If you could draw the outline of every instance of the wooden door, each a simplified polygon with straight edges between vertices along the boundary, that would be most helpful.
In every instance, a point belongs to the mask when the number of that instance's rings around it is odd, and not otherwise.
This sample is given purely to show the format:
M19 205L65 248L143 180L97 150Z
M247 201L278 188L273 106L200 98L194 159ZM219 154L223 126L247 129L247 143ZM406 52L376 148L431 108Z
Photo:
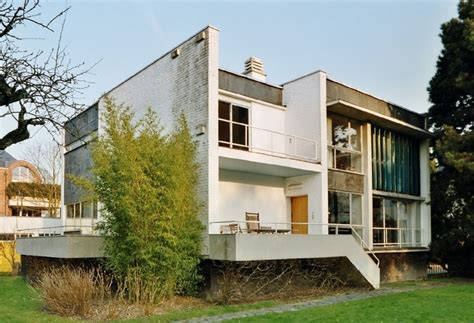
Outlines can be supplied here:
M308 234L308 224L307 226L308 218L308 196L302 196L300 197L291 197L291 215L292 229L292 233L297 234ZM306 223L304 224L292 224L296 222L297 223Z

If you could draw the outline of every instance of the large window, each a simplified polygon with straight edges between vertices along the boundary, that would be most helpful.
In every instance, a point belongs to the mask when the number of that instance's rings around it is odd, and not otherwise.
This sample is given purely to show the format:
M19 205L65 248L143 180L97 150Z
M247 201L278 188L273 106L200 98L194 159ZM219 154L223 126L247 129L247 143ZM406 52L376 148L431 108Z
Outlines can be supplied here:
M329 167L331 168L355 172L362 172L361 138L360 139L361 127L360 122L344 117L336 115L333 115L328 118L328 158Z
M340 226L329 226L329 233L352 233L351 228L355 229L362 238L362 196L359 194L333 191L329 191L329 223L334 224L343 224Z
M40 208L28 207L11 207L11 212L12 216L31 217L44 217L49 216L48 211Z
M249 111L247 108L232 104L227 102L219 101L219 146L228 147L235 149L248 150L249 148Z
M420 213L419 206L419 202L415 202L378 197L373 197L373 240L374 246L415 246L421 244Z
M96 219L97 217L97 202L85 201L84 202L71 204L66 205L66 217L69 218L80 218L89 219L91 218Z
M418 141L407 136L401 135L389 130L373 127L372 138L372 170L373 188L377 190L415 195L420 195L420 168L419 145Z
M27 182L29 183L34 182L34 178L32 173L28 168L21 166L20 166L13 169L12 178L12 182Z

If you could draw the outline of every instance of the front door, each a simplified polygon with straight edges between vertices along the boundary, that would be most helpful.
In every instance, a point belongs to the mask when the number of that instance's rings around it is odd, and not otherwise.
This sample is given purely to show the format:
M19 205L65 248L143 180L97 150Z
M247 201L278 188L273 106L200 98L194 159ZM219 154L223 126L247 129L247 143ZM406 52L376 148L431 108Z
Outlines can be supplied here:
M302 196L300 197L291 197L291 211L292 233L295 234L308 234L308 196ZM296 223L305 223L303 224L294 224Z

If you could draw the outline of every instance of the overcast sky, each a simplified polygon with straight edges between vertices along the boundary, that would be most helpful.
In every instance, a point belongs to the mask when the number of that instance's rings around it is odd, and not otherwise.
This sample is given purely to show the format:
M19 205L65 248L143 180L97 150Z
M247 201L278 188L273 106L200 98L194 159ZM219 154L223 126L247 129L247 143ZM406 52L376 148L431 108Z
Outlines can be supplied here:
M46 20L68 5L72 7L68 13L63 40L73 62L99 63L87 79L93 83L84 93L82 103L91 104L103 93L207 25L212 25L220 29L220 67L242 73L245 59L252 55L263 59L269 82L279 84L318 69L326 71L329 77L418 112L427 112L429 105L426 88L435 71L436 60L441 48L439 34L442 23L457 15L457 1L327 1L279 2L175 1L171 2L153 1L56 1L43 2L42 12ZM40 33L32 26L21 31L24 35L46 39L25 41L23 46L30 49L49 48L56 44L58 34ZM24 158L24 152L39 141L51 140L46 134L34 128L29 128L34 138L6 149L17 158ZM12 121L3 119L0 123L0 136L13 127Z

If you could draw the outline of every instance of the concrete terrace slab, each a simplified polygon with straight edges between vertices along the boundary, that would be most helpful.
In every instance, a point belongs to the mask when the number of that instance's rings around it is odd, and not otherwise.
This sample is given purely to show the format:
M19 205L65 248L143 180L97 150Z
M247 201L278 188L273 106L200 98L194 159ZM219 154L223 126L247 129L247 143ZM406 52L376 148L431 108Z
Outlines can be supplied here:
M63 236L38 237L26 238L18 238L16 244L16 250L20 255L57 258L69 259L80 258L100 258L104 257L103 248L104 239L102 236L82 235L67 235Z

